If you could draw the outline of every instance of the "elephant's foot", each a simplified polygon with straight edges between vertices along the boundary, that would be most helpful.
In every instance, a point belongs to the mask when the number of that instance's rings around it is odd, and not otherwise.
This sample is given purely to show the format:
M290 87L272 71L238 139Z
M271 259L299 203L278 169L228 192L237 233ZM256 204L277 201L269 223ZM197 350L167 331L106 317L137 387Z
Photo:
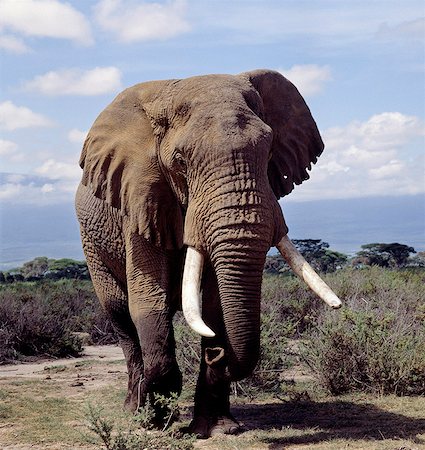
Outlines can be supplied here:
M149 397L149 406L152 410L152 419L150 424L153 428L162 429L167 428L173 424L179 417L180 413L177 407L170 408L168 405L158 404L155 399L155 395L150 394ZM124 404L124 410L134 414L140 413L147 404L145 399L141 404L140 395L132 393L127 395Z
M224 434L228 434L233 435L239 433L242 429L241 425L237 421L230 413L225 416L214 417L216 418L202 416L194 418L188 428L188 432L193 434L201 439L205 439L212 436Z
M174 395L179 395L181 391L182 380L180 371L176 363L166 374L149 381L146 376L139 376L139 378L131 382L129 388L127 396L124 403L124 409L137 415L147 404L152 413L152 427L161 429L170 425L178 419L179 413L175 403Z
M131 413L136 413L142 405L141 392L141 387L138 381L128 392L124 402L124 410Z

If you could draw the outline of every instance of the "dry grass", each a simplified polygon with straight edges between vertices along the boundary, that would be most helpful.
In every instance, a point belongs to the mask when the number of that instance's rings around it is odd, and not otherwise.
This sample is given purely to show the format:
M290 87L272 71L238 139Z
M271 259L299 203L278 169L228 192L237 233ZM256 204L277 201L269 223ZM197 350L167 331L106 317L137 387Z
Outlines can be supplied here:
M416 449L425 448L425 397L378 396L359 394L331 397L318 390L314 382L304 380L289 387L286 395L279 400L271 398L265 401L246 403L241 398L233 408L234 415L245 425L245 431L241 435L216 438L196 442L195 448L214 450L223 449L304 449L315 450L324 449L337 450L346 448L376 450ZM88 403L102 407L104 416L115 421L118 427L126 428L131 418L121 410L125 386L125 368L123 363L92 361L82 364L77 362L64 368L50 364L49 370L41 370L40 379L16 381L9 379L0 379L0 447L7 449L90 449L99 448L100 444L88 431L84 416ZM185 401L182 410L182 415L178 426L186 426L190 418L191 404ZM78 386L78 379L84 384Z

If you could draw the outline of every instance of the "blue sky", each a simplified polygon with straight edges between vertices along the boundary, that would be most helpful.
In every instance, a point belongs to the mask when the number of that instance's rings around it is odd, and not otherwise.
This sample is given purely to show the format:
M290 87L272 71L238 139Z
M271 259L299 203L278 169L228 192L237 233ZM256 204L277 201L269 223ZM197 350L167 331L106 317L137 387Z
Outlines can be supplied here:
M179 78L208 73L236 73L257 68L268 68L280 71L298 87L309 105L322 133L327 148L311 173L311 180L296 188L287 201L417 195L425 192L424 133L425 104L424 87L425 5L423 1L359 0L291 0L215 0L136 1L132 0L0 0L1 93L0 98L0 200L4 209L9 204L53 205L71 202L80 177L78 159L84 137L97 115L124 87L152 79Z

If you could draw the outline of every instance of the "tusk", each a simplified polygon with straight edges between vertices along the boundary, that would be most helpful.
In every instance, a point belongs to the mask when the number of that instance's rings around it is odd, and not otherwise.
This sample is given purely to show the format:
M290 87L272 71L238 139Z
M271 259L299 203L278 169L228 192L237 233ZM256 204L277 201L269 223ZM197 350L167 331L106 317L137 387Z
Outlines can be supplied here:
M341 301L326 283L319 276L299 252L289 238L285 235L276 246L284 258L291 268L312 290L314 292L331 307L336 309L342 306Z
M187 250L183 274L182 293L182 306L183 314L189 326L196 332L205 337L214 337L215 334L204 322L201 315L201 300L200 289L204 258L202 254L192 247L188 247Z

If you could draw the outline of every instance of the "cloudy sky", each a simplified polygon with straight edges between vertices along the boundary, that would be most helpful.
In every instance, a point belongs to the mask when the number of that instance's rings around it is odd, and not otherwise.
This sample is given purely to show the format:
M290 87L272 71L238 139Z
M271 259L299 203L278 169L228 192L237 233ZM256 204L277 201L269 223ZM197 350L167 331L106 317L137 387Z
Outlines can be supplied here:
M84 137L97 115L124 87L152 79L179 78L208 73L237 73L256 68L278 69L297 86L306 99L320 128L326 147L325 152L311 172L311 180L296 189L290 198L297 201L303 200L412 195L425 192L424 135L424 70L425 8L423 0L213 0L143 0L0 0L1 93L0 98L0 199L4 207L10 204L56 204L71 201L80 176L77 162Z

